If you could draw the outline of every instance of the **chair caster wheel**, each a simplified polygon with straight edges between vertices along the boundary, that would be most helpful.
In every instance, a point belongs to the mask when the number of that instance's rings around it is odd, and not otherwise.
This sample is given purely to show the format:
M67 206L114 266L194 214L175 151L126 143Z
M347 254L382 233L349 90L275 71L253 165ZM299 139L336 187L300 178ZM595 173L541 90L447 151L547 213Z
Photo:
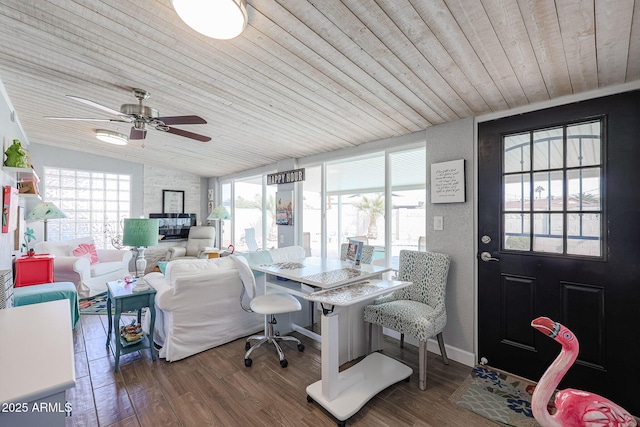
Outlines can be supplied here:
M299 352L303 352L305 348L304 344L299 344L298 343L297 348Z
M338 421L337 425L339 426L337 427L345 427L346 425L346 421Z
M251 367L252 365L252 360L251 358L248 358L244 359L245 368L246 367Z
M246 342L245 346L245 350L249 351L248 350L252 347L251 346L250 342Z
M313 398L312 398L308 395L307 394L306 399L308 403L312 403L313 402Z
M288 361L285 359L284 359L280 361L280 364L282 368L286 368L288 365Z

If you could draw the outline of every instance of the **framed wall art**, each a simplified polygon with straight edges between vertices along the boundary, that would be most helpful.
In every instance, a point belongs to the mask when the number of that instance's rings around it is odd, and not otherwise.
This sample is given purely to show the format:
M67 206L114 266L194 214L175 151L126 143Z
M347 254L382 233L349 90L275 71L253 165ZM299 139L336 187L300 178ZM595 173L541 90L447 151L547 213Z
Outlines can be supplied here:
M176 190L163 190L162 205L162 213L184 213L184 191Z
M278 191L276 194L276 225L293 225L293 191Z
M435 163L431 165L431 203L458 203L465 202L465 168L464 159L460 159L441 163Z

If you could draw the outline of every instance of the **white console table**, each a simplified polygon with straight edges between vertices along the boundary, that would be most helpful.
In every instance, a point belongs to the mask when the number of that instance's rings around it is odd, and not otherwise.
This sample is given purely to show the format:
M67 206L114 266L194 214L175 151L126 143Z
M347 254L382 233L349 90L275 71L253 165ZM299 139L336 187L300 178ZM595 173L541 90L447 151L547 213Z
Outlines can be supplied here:
M65 401L65 390L75 386L75 376L74 353L71 320L69 313L69 301L65 299L0 310L0 364L3 368L3 378L0 382L0 425L28 427L45 426L65 426L65 416L71 408Z
M344 426L346 420L354 414L376 394L391 385L409 377L413 373L412 369L400 362L380 353L372 353L353 366L339 373L339 315L342 309L410 285L411 282L380 280L370 280L332 289L313 293L304 297L306 299L322 306L323 315L321 321L322 333L321 350L321 379L307 387L307 399L318 403L339 420L339 425Z

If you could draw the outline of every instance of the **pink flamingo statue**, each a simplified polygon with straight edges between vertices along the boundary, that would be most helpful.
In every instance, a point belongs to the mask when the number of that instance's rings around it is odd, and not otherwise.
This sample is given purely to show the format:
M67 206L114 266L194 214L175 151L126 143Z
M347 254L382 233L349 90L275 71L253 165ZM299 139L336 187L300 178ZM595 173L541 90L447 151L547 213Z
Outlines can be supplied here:
M552 416L547 409L547 405L560 381L575 361L579 351L579 344L577 339L568 328L546 317L539 317L532 321L531 326L542 333L552 338L561 344L562 349L559 355L547 369L536 386L532 398L532 410L535 419L544 427L636 427L637 423L632 415L625 410L608 399L592 393L573 389L566 389L558 392L555 399L556 413Z

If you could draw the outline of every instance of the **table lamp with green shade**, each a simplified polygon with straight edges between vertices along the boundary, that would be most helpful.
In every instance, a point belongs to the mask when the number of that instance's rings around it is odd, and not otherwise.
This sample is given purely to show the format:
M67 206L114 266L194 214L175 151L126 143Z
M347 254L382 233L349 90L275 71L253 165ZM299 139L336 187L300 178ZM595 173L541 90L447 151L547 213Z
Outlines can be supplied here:
M227 209L224 206L220 205L214 208L207 218L207 220L213 221L217 220L219 224L216 230L216 245L218 249L222 249L223 225L223 220L228 220L232 219Z
M68 217L52 202L41 202L33 208L33 210L27 215L26 220L27 222L44 221L44 241L47 241L48 236L47 231L47 221L51 219L63 219Z
M138 253L135 264L136 266L136 277L140 277L139 270L143 275L147 264L144 254L146 247L150 246L154 246L158 244L159 226L159 219L127 218L124 221L123 245L128 246L135 247ZM133 291L139 291L148 289L148 285L142 283L139 279Z

